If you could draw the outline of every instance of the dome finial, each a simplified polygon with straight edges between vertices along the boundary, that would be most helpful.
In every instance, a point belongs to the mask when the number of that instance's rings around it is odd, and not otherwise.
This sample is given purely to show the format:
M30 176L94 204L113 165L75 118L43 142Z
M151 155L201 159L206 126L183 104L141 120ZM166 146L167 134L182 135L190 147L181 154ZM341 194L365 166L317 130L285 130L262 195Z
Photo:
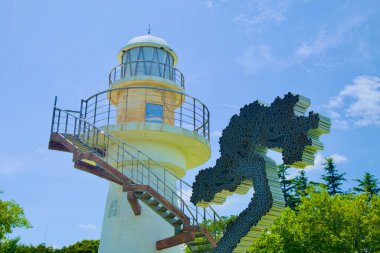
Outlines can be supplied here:
M150 35L151 33L151 25L149 23L148 29L145 30L149 33L147 34Z

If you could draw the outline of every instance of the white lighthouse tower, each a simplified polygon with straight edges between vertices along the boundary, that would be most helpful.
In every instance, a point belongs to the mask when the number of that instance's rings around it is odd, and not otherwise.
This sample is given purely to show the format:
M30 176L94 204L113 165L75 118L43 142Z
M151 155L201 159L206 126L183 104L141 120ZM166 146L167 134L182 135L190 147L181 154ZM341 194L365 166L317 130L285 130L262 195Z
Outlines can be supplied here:
M163 189L169 187L176 193L177 178L183 177L188 169L198 166L207 161L210 155L210 148L208 140L208 131L209 117L207 108L196 99L184 94L184 77L180 71L175 68L178 59L176 54L163 39L149 35L132 38L118 55L119 65L110 72L110 89L119 89L108 95L112 105L116 108L116 123L105 127L109 133L134 146L157 162L157 164L150 164L148 169L152 171L161 178L165 178L165 184L158 181L158 187ZM135 215L127 199L127 194L120 185L111 182L105 208L99 252L104 253L137 252L135 253L163 252L172 253L183 252L182 245L158 251L156 247L156 241L174 236L176 228L146 204L141 203L141 214ZM128 167L133 161L128 161L123 169L124 174L133 174ZM164 193L164 198L173 200L175 205L177 196L170 196L171 191ZM168 169L171 173L162 169L161 165ZM145 170L146 178L149 172ZM115 148L111 146L109 150Z
M184 93L185 79L183 75L176 67L178 59L176 54L170 47L166 41L150 34L131 39L118 55L119 65L112 69L109 75L109 88L82 100L79 111L67 110L54 106L49 149L73 153L74 167L110 181L108 195L106 202L99 249L99 253L151 253L155 252L172 253L182 252L184 243L193 252L207 252L216 246L216 237L222 235L206 229L205 224L220 222L220 218L210 206L206 208L193 206L189 200L192 191L191 186L181 179L187 171L206 162L210 156L209 133L209 111L201 101Z

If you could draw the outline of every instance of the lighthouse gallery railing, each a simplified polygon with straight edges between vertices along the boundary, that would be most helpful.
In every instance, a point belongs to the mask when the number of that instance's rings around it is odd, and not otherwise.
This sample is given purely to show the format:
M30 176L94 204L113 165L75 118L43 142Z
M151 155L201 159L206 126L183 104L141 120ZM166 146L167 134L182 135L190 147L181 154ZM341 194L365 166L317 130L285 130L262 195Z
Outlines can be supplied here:
M109 85L113 85L116 82L125 78L131 77L142 76L154 76L163 78L171 81L182 88L184 88L185 79L183 74L179 70L172 66L162 63L151 61L138 60L136 61L132 61L123 63L117 66L112 69L109 75Z
M83 117L97 127L101 128L109 125L118 124L117 119L118 110L123 110L125 115L119 115L126 119L129 117L128 113L131 113L127 110L132 106L141 113L145 115L145 104L152 100L159 100L164 109L164 113L162 117L163 122L170 122L170 124L196 133L202 136L208 140L210 139L210 133L209 124L210 114L208 108L200 100L181 92L169 89L143 86L133 86L129 87L117 88L100 92L81 102L81 110ZM119 92L123 92L124 102L115 106L111 101L113 97L119 98Z

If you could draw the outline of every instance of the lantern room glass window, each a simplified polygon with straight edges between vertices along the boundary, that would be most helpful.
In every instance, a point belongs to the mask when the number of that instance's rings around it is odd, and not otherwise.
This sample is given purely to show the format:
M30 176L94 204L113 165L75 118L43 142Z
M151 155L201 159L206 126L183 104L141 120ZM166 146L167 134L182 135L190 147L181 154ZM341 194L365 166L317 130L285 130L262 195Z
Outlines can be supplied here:
M158 104L156 104L146 103L146 117L145 121L151 123L162 123L163 121L163 106Z
M171 80L174 78L173 57L169 53L164 50L159 48L143 46L130 49L123 54L122 61L125 67L125 74L128 76L145 75L149 75L161 77Z
M143 46L139 47L133 48L127 51L123 54L122 61L124 63L126 63L134 61L148 61L165 64L171 66L173 66L173 58L168 52L160 48Z

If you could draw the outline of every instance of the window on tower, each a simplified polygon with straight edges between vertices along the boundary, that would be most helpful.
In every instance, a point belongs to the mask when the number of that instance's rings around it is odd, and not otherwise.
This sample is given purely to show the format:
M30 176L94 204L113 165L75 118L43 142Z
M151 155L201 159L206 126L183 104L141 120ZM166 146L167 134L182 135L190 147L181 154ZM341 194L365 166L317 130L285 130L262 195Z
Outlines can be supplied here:
M145 120L146 122L155 123L162 123L163 115L163 106L158 104L156 104L146 103L146 116Z
M115 200L111 201L109 209L108 217L113 217L117 215L118 207L118 200Z

